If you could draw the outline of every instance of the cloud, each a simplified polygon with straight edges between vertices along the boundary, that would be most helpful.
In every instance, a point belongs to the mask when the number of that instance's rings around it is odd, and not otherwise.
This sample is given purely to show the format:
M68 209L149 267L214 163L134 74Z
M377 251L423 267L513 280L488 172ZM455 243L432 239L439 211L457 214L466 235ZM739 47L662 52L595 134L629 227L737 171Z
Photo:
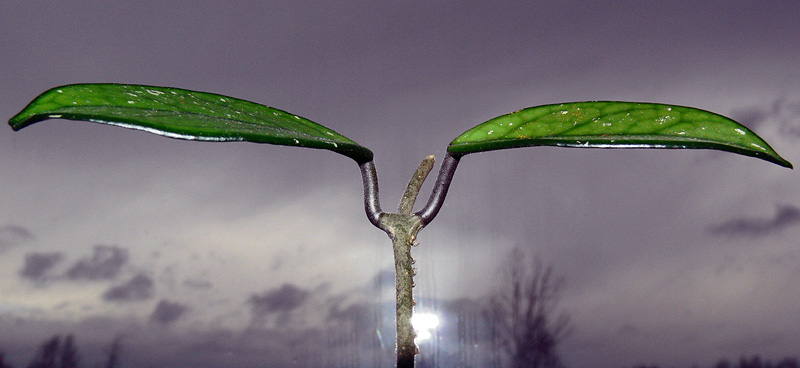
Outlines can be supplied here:
M50 253L26 253L24 266L19 272L20 276L27 279L40 281L46 276L47 272L53 268L63 257L63 253L59 252L54 252Z
M713 225L708 229L710 233L719 235L744 236L764 236L774 232L778 232L788 227L800 224L800 208L790 205L782 205L777 208L775 216L770 219L748 218L735 218L717 225Z
M22 227L14 225L8 225L0 227L0 251L2 251L15 246L26 241L34 239L32 233L26 229Z
M188 280L184 280L183 285L195 289L203 289L205 290L210 289L214 286L213 285L210 281L206 280L198 279L186 279Z
M182 304L165 300L160 300L150 317L150 321L160 324L167 325L176 321L186 313L189 308Z
M619 336L627 336L634 337L639 336L641 333L641 329L632 324L625 324L623 325L617 329L616 335Z
M80 279L95 280L101 280L114 279L119 273L121 269L128 261L128 250L117 246L96 245L93 254L91 258L85 258L78 261L67 271L66 275L71 279L76 280Z
M301 306L308 298L310 293L295 286L287 283L281 286L280 288L265 292L260 295L254 293L248 300L254 317L263 317L276 312L289 312Z
M352 331L367 336L374 331L378 322L375 315L372 311L375 307L374 304L360 303L350 305L343 309L336 305L330 308L327 320L329 322L348 324L352 327Z
M800 126L797 122L800 115L800 101L788 101L784 98L780 98L773 102L771 106L765 108L756 106L737 110L732 113L732 117L736 120L749 127L754 128L765 123L769 123L776 124L783 134L797 137L800 136Z
M380 288L389 286L390 287L394 286L395 281L395 277L394 270L390 269L386 269L379 272L374 276L373 281L373 286Z
M145 300L151 298L153 294L154 283L151 278L143 274L139 274L123 285L112 287L103 294L103 299L107 301L122 302L128 302Z

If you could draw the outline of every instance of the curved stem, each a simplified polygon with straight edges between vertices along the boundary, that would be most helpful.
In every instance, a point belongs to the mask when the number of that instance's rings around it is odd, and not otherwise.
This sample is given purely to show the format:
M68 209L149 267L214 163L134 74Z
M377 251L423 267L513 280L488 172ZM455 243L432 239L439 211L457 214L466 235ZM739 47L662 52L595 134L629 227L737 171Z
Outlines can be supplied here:
M383 213L380 206L379 197L379 192L377 174L375 167L374 161L369 161L359 165L362 176L362 180L364 189L364 202L366 214L370 222L377 227L383 229L379 219Z
M434 155L429 155L424 158L412 178L409 182L398 207L398 214L411 214L412 210L420 189L425 180L432 169L435 162L435 158Z
M423 226L431 222L438 213L443 204L450 185L461 156L455 156L448 152L445 157L441 167L436 181L428 201L424 208L414 214L421 218Z

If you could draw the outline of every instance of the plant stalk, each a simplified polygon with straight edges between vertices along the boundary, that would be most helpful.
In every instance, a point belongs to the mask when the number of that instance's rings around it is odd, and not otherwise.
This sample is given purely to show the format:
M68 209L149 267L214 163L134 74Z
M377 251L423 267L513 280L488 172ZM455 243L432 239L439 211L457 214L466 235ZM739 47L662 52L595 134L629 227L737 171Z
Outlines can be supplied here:
M368 219L377 227L386 232L392 241L395 265L396 302L397 368L413 368L415 364L415 356L418 352L414 339L416 335L411 322L415 302L413 298L413 278L416 273L410 247L417 245L416 237L419 231L436 216L443 202L459 159L448 153L440 171L429 201L421 211L412 214L414 204L422 184L433 167L435 160L433 155L427 156L419 166L409 182L398 207L398 213L386 213L381 211L379 202L377 174L372 160L360 165L364 187L364 203Z
M415 303L412 294L414 284L413 277L416 272L413 266L414 261L411 255L411 246L416 244L416 235L422 227L422 223L419 217L415 215L391 214L384 214L381 219L393 243L395 266L396 300L397 368L413 368L417 347L414 341L415 335L411 320Z

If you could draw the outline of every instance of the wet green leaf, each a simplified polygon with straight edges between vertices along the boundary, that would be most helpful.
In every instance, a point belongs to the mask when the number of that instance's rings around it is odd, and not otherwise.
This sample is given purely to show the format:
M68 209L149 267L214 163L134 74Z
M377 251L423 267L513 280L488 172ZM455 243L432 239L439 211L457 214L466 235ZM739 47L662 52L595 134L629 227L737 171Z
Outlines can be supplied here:
M77 84L53 88L45 92L32 101L25 109L8 121L15 131L40 121L55 118L87 121L131 128L180 139L211 141L243 141L325 149L345 155L360 163L372 160L373 155L370 150L332 130L306 119L287 112L251 102L221 95L174 88L136 85L106 84Z
M791 163L781 157L762 139L746 127L726 117L706 111L687 107L647 103L617 102L601 102L569 103L528 108L492 119L465 132L450 143L448 152L459 155L501 149L534 146L555 146L601 148L686 148L722 150L760 158L791 169Z

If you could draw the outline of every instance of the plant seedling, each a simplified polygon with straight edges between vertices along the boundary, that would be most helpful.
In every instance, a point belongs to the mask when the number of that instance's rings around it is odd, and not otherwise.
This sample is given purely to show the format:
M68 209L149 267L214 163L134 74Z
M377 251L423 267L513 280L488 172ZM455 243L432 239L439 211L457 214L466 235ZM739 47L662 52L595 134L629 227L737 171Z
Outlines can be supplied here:
M413 175L395 213L385 212L380 207L377 175L371 151L337 132L297 115L256 103L216 94L163 87L114 84L77 84L58 87L45 91L8 122L15 131L46 119L81 120L141 130L173 138L204 141L243 141L332 150L352 159L359 165L364 189L364 203L367 217L372 224L387 233L393 244L395 261L397 367L413 367L417 352L411 320L414 303L412 292L415 271L410 251L418 233L434 219L441 207L460 159L467 154L503 149L536 146L603 148L672 148L715 149L759 158L791 169L792 164L780 156L758 135L735 121L715 113L688 107L649 103L599 101L556 104L527 108L489 120L461 134L450 143L427 204L419 211L413 212L414 203L422 184L434 165L434 156L427 156Z

